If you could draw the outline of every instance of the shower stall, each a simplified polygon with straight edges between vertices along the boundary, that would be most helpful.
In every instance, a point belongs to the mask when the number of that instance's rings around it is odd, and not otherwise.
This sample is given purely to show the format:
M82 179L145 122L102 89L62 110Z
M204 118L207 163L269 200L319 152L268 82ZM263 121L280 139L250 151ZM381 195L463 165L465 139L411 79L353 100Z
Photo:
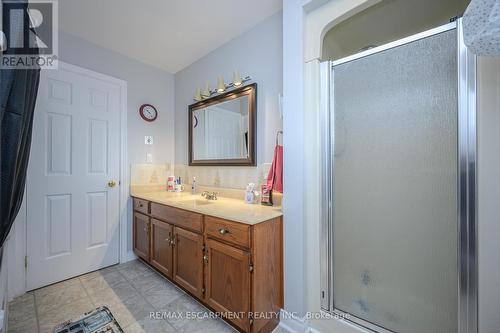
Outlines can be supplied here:
M376 332L421 333L477 333L477 302L475 162L476 133L475 112L475 57L468 52L463 42L460 20L340 59L323 63L321 73L323 128L323 205L321 233L321 305L323 310L344 318L354 324Z

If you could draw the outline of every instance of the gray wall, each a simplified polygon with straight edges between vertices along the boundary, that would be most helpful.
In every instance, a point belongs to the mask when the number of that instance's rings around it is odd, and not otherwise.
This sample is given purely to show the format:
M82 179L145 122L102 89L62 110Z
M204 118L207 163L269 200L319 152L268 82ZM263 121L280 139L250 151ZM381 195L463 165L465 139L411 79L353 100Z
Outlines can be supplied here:
M282 91L282 13L280 12L265 20L249 31L223 45L189 66L175 74L175 164L187 164L188 152L187 142L188 138L188 105L192 104L196 88L202 88L207 81L214 89L218 76L224 76L226 83L231 82L233 70L239 70L242 76L249 74L257 85L257 163L259 164L272 161L276 131L282 128L282 122L279 115L279 95Z
M146 152L153 153L153 162L157 164L168 163L174 163L174 76L166 71L139 62L107 49L102 48L75 36L60 31L59 40L59 57L62 61L127 81L128 95L128 157L131 164L146 163ZM159 114L157 120L152 123L146 123L139 115L138 111L140 106L145 103L152 104L157 108ZM144 146L144 135L153 135L155 144L151 146Z

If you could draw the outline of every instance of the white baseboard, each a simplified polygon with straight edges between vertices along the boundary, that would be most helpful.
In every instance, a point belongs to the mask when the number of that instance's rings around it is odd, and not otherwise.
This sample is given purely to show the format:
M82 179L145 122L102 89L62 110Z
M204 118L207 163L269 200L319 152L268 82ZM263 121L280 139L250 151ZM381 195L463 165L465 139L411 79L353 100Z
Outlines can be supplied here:
M127 262L137 259L137 257L133 251L131 249L129 252L128 250L124 261L120 262L123 263Z
M310 332L310 329L305 319L304 318L300 318L295 316L283 309L281 309L280 318L280 326L289 332L294 333L306 333Z

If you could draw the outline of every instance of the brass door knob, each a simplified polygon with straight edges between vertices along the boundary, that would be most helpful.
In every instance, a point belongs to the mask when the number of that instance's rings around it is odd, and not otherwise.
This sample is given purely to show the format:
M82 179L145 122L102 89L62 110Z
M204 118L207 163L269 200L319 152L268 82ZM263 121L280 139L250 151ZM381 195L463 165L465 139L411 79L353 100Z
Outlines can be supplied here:
M110 180L109 182L108 180L108 187L112 188L116 186L116 182L114 180Z
M208 263L208 259L209 259L207 255L204 255L203 258L204 263L207 264Z

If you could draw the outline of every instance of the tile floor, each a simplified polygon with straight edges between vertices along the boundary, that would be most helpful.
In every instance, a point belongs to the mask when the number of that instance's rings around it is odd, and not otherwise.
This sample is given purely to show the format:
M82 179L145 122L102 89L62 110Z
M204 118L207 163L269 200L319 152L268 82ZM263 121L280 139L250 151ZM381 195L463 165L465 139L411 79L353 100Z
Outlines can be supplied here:
M161 333L180 332L193 333L198 332L211 333L237 332L220 319L213 319L201 318L210 311L143 263L137 260L94 272L33 291L17 298L9 303L8 333L52 333L54 327L67 320L77 318L82 314L102 305L107 305L119 323L126 333L144 332L149 333ZM176 318L150 318L150 313L155 311L181 314ZM200 318L192 319L183 318L182 313L200 313ZM275 332L285 332L280 327Z

